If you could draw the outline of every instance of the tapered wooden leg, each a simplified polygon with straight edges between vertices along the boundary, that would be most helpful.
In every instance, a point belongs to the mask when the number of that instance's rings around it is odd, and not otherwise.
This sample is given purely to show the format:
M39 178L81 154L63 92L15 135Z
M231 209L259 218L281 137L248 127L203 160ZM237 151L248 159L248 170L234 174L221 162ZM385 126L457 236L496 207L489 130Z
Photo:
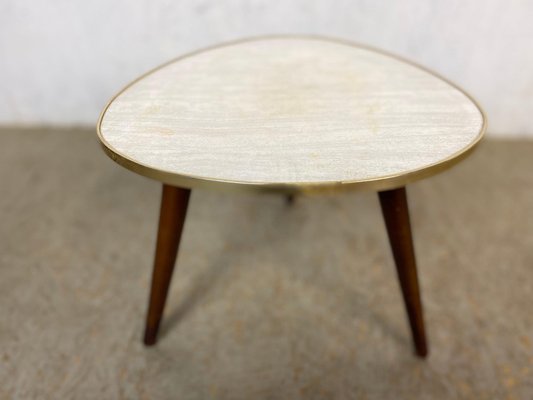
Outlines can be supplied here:
M384 218L395 263L411 329L416 353L421 357L425 357L428 353L418 279L417 274L416 263L411 230L405 186L401 188L380 192L379 195L381 207Z
M155 344L160 323L163 312L179 246L182 231L186 215L190 194L190 190L163 184L159 224L149 303L145 329L144 342L147 346Z

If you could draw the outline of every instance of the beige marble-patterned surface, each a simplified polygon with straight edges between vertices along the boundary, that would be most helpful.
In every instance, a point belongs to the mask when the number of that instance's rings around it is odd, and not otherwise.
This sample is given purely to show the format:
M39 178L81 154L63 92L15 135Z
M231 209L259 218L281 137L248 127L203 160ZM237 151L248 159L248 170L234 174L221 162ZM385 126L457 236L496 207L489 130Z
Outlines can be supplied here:
M149 350L140 345L156 226L159 185L123 170L106 158L98 147L92 131L0 130L0 399L496 399L531 399L533 392L533 179L533 142L485 142L472 157L448 173L413 185L409 192L431 349L426 362L412 356L406 321L376 197L373 193L347 193L335 196L300 197L290 209L280 196L260 196L198 191L193 194L179 261L171 291L160 344Z
M137 172L155 178L153 170L162 171L159 179L181 184L174 176L191 177L201 180L228 181L249 184L292 185L354 183L391 177L426 169L454 158L479 140L484 125L481 111L464 93L428 72L391 56L345 42L309 37L270 37L229 44L190 55L164 66L135 82L116 97L104 112L100 125L100 138L114 154L132 161Z

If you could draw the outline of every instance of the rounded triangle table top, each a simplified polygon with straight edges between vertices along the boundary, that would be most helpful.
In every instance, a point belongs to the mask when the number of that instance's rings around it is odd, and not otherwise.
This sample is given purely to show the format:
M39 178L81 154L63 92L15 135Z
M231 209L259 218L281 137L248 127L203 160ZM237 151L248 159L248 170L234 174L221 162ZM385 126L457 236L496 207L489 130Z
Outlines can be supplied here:
M486 126L483 113L473 100L459 88L419 66L377 50L341 41L312 37L267 37L234 42L183 56L152 71L130 84L111 100L101 115L97 131L104 149L113 160L138 173L173 185L190 188L208 186L238 189L292 192L349 188L391 189L434 174L454 164L469 154L482 137Z

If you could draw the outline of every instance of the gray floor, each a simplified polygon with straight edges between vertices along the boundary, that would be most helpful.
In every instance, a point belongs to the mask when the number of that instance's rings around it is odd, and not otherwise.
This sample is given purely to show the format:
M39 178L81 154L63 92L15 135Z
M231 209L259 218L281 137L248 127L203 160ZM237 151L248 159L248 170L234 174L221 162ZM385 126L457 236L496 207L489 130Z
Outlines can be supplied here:
M473 157L448 172L410 187L411 208L431 350L426 362L413 357L407 324L375 193L349 193L319 197L301 197L289 208L281 197L197 191L193 194L181 252L168 303L160 342L156 348L145 349L140 342L147 297L160 191L158 184L121 169L103 155L91 130L16 130L5 128L0 131L0 398L29 399L334 399L532 399L533 390L533 142L486 141Z

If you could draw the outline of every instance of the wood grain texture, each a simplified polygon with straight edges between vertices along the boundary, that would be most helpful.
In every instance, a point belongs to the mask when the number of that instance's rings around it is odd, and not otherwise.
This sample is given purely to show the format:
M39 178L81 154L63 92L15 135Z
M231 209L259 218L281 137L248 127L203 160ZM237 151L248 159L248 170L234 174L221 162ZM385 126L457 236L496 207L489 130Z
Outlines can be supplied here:
M405 187L392 190L379 192L379 198L392 252L395 262L402 293L417 355L421 357L427 357L428 349L424 324L423 312L416 263L406 191Z
M380 52L346 43L317 38L277 37L245 41L217 47L178 59L145 76L125 89L111 102L102 115L99 126L100 140L114 159L141 174L189 187L200 181L217 181L256 185L287 185L295 190L306 185L338 185L343 183L360 184L370 181L388 181L378 189L391 187L438 172L439 168L473 147L483 134L485 125L482 113L473 101L459 89L425 70Z
M151 290L145 329L144 342L147 345L152 345L156 343L159 328L166 302L169 287L175 265L188 206L190 194L190 190L178 188L167 185L163 185L157 243L152 278Z

